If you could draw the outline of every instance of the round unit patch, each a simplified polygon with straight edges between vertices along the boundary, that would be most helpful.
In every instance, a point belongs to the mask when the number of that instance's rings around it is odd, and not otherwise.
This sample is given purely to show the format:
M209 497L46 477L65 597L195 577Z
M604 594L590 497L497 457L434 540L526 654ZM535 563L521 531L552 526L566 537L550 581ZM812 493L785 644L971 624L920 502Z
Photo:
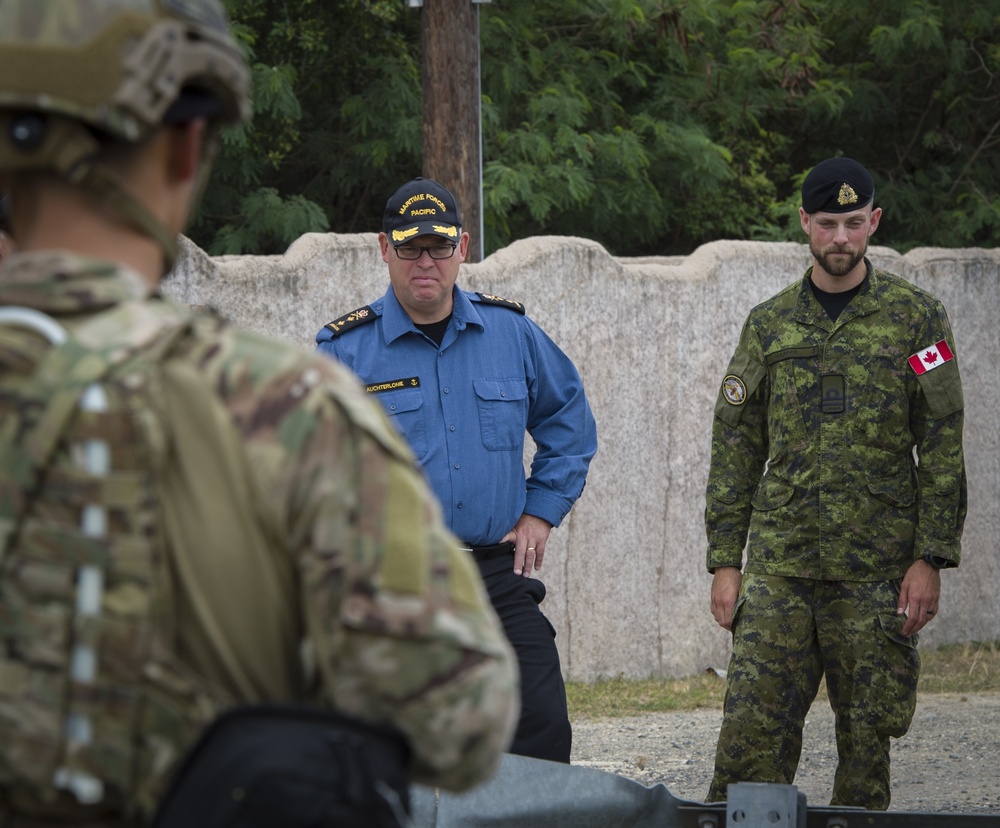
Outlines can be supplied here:
M745 402L747 395L746 386L740 378L734 375L727 375L723 381L722 388L723 394L727 402L733 405L741 405Z

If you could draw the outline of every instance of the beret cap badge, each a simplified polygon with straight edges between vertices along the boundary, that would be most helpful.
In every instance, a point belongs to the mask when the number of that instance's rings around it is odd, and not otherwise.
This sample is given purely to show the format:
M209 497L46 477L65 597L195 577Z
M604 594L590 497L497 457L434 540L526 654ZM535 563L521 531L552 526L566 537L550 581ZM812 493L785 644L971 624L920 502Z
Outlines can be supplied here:
M855 190L846 182L841 185L838 195L837 200L838 205L845 206L851 204L856 204L858 201L858 197Z

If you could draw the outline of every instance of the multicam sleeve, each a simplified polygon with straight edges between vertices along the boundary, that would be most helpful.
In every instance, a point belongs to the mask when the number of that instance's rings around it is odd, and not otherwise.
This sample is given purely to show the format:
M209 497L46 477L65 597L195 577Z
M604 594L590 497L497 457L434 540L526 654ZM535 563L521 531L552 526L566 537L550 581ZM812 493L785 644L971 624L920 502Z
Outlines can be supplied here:
M964 399L959 368L959 361L953 333L944 308L938 305L928 321L921 341L929 344L945 341L955 357L917 377L918 394L911 405L911 428L917 440L918 472L918 514L914 556L915 560L928 555L947 561L947 566L958 566L961 555L961 539L967 508L967 489L963 447Z
M380 411L353 382L338 381L320 386L308 440L299 447L297 468L303 584L307 633L324 695L337 708L369 720L391 724L404 733L410 745L412 778L458 792L488 778L510 741L519 711L517 663L488 599L476 567L442 523L440 510L407 449ZM327 359L323 373L347 374Z
M706 498L705 522L708 545L706 564L710 573L723 566L740 567L750 522L752 494L762 472L767 455L767 414L768 400L765 368L759 342L754 333L752 320L747 319L739 345L728 366L720 387L713 420L711 460Z

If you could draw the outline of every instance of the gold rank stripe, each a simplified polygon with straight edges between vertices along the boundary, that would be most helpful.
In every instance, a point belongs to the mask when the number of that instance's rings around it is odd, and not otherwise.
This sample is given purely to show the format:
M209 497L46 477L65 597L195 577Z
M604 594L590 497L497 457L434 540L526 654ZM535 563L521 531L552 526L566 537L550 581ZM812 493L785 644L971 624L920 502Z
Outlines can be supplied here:
M522 314L526 312L523 304L519 302L495 295L481 292L478 292L477 294L481 302L488 304L504 307L517 311Z
M326 324L326 327L336 335L359 325L376 320L376 315L370 306L364 306Z

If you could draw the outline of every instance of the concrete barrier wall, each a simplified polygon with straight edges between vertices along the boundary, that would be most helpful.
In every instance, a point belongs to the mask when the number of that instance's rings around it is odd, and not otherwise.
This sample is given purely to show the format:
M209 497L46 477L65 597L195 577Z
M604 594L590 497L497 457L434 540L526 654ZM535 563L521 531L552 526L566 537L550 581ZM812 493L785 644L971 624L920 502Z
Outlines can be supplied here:
M566 675L579 681L607 675L682 677L728 661L729 638L709 613L703 514L713 405L720 380L748 309L799 277L810 261L807 246L793 243L715 242L679 259L615 259L596 243L577 238L547 237L520 241L477 264L463 266L460 285L519 300L579 366L597 419L600 444L584 494L561 528L552 534L542 574L550 592L543 606L555 625ZM970 496L961 569L944 573L940 616L921 634L921 646L1000 638L1000 558L997 539L1000 520L1000 329L996 320L1000 287L1000 250L917 249L903 256L886 247L870 250L872 261L935 293L946 305L954 328L966 399L966 449ZM184 302L213 305L236 323L311 348L314 334L323 324L382 295L388 282L374 234L302 236L282 257L209 257L189 243L165 290Z

